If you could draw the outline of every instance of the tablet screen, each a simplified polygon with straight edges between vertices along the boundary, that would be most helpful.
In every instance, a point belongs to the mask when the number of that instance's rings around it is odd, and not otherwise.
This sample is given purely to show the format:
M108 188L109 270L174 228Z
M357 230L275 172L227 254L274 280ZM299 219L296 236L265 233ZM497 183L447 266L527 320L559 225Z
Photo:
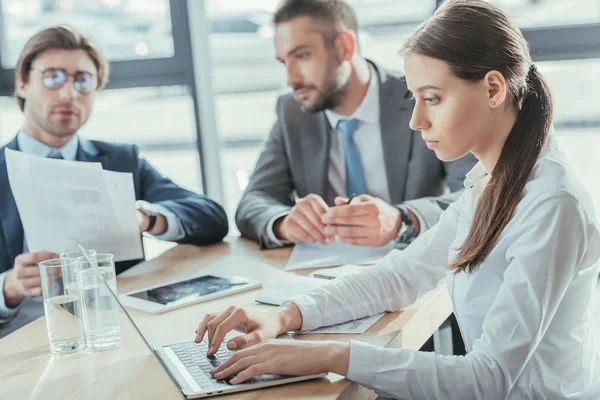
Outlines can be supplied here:
M166 305L178 302L187 302L198 298L207 295L226 290L235 287L244 286L250 283L242 277L229 277L227 278L208 275L203 276L171 284L131 294L131 296L155 303Z

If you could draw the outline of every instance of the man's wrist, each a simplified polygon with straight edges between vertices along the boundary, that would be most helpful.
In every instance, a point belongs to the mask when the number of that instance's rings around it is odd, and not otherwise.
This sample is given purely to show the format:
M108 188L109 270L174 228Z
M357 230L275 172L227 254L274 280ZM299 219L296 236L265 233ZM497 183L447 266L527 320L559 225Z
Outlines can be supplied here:
M164 233L168 229L168 225L167 220L165 216L159 213L156 217L155 223L151 230L147 230L146 232L154 236L160 235Z
M4 281L3 290L4 300L6 307L10 308L14 308L18 306L23 301L25 297L19 292L15 289L11 283L12 281L12 275L14 272L14 270L9 270L6 275Z
M142 233L147 231L149 224L149 216L143 212L139 210L136 210L136 211L140 217L141 216L143 222L141 227L140 230Z
M286 241L288 240L286 236L285 236L283 232L282 225L287 215L286 215L277 219L273 224L273 232L275 236L278 240Z
M160 214L152 204L146 201L142 200L136 200L136 209L143 215L144 221L144 227L143 232L147 232L151 234L156 234L157 229L154 228L156 224L158 217Z
M393 232L394 232L394 238L398 236L402 230L403 224L402 216L398 208L395 209L399 212L397 214Z

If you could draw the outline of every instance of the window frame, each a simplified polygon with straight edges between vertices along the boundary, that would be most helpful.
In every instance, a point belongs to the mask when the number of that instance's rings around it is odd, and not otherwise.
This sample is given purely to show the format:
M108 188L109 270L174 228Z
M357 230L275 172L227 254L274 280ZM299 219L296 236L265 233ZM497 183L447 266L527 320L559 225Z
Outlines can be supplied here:
M111 77L105 90L129 88L177 85L187 86L194 103L194 114L196 130L196 144L200 161L202 186L207 194L218 201L223 198L221 169L219 155L221 142L214 119L215 99L211 86L212 76L211 60L208 48L209 28L205 25L201 30L196 26L190 31L190 20L194 21L196 25L208 22L203 2L195 0L169 0L171 22L174 47L174 56L169 58L115 61L111 61ZM522 29L523 34L529 43L534 61L553 61L600 58L600 23L576 25L539 27ZM14 89L14 69L6 69L1 67L2 50L5 50L5 32L0 28L0 96L12 96ZM171 148L188 148L192 143L174 143L164 143ZM0 27L4 17L0 7ZM239 147L234 143L229 145L223 141L227 147ZM245 140L249 144L254 144L255 140ZM443 0L436 0L438 7ZM205 171L211 171L210 177ZM202 55L194 54L202 51Z

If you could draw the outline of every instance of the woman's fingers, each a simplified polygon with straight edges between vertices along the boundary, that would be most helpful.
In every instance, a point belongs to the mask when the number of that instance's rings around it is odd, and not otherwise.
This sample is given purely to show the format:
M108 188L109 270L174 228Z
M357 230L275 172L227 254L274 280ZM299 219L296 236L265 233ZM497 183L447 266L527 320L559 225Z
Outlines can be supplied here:
M255 364L243 370L239 373L230 381L233 384L237 384L242 383L251 378L268 372L269 368L268 363L263 363L259 364Z
M241 371L246 369L255 364L260 363L261 357L259 356L250 356L241 358L234 362L226 368L221 368L223 364L211 372L216 379L225 379L235 375Z

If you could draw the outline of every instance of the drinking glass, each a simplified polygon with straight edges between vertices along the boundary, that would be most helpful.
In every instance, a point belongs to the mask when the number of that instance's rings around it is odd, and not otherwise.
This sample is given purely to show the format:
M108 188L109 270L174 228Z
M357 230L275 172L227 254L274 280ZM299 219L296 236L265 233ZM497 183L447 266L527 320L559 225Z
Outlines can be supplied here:
M104 350L118 346L122 342L119 319L119 308L117 303L106 284L110 287L116 295L117 292L114 255L106 253L96 254L96 260L92 260L97 264L97 269L84 257L76 258L79 289L81 294L86 345L91 350Z
M45 316L51 352L57 354L73 353L81 350L85 347L82 305L76 276L75 260L58 258L45 261L39 263Z

